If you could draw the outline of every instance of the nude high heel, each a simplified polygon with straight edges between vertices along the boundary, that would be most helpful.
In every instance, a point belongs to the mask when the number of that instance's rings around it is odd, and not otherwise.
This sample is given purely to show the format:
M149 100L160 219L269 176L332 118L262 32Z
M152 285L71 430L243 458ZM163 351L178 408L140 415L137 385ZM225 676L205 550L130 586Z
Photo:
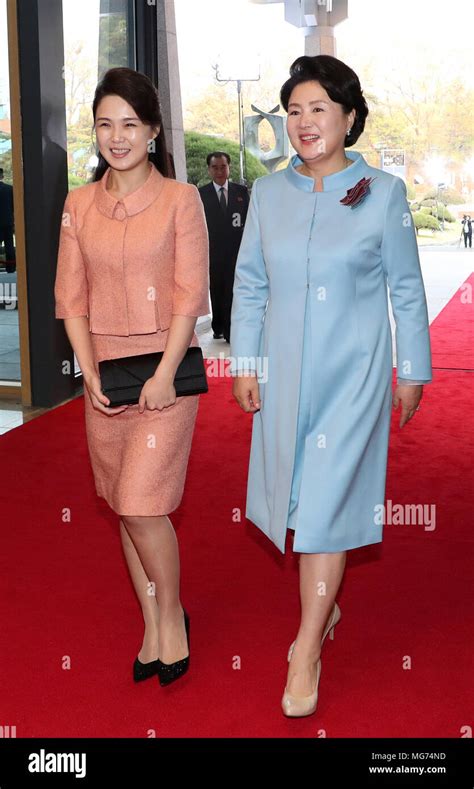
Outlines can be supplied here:
M290 717L301 717L309 715L315 712L318 698L318 689L321 670L321 659L319 659L317 665L317 670L316 687L312 694L306 697L294 697L287 691L286 686L281 703L283 714Z
M310 715L314 713L317 707L319 683L321 672L321 659L319 659L317 665L317 672L316 685L314 691L309 696L303 697L296 697L291 695L285 686L284 693L281 702L282 712L288 717L301 717ZM334 628L341 617L341 612L336 602L322 636L321 647L326 637L330 632L330 638L334 639ZM290 662L295 644L295 640L290 647L288 654L288 662Z

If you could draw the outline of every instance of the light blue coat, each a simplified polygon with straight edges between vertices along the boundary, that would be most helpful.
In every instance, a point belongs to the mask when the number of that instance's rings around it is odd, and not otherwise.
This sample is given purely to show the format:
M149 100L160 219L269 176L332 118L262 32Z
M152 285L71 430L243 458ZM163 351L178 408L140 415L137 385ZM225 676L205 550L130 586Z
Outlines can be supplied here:
M350 150L345 153L354 162L344 170L323 178L323 192L314 192L314 181L294 168L303 162L295 155L286 169L255 180L235 273L231 319L231 374L243 369L257 370L262 407L250 417L253 421L245 513L284 554L287 528L295 530L293 550L306 553L336 552L382 541L383 524L377 509L384 504L388 442L392 405L392 340L388 312L387 281L396 325L397 374L400 378L430 382L432 376L428 315L415 232L407 202L405 184L400 178L368 165L362 154ZM363 201L353 209L339 202L362 177L375 177Z

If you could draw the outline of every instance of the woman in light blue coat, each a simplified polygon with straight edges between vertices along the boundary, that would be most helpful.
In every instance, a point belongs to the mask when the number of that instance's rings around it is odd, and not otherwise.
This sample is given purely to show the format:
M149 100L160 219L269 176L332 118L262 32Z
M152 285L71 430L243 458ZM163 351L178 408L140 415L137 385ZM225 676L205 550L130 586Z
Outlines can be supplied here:
M361 153L346 151L362 134L368 110L356 73L333 56L299 57L281 91L290 141L297 153L284 170L256 179L236 266L231 319L231 370L234 396L244 411L254 415L245 513L284 554L288 528L294 532L292 550L300 553L301 624L288 655L288 674L281 707L287 716L309 715L316 710L322 643L342 615L335 600L343 576L347 550L381 541L391 409L401 407L400 428L418 411L424 384L432 378L428 315L415 232L402 179L369 165ZM396 325L397 385L392 397L392 342L388 308L387 283Z

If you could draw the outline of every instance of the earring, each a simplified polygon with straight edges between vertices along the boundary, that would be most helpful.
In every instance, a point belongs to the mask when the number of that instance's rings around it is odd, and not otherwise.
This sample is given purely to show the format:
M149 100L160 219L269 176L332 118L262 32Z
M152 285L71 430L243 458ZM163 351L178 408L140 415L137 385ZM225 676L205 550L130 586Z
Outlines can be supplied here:
M346 136L350 135L351 131L351 129L348 129L346 133Z

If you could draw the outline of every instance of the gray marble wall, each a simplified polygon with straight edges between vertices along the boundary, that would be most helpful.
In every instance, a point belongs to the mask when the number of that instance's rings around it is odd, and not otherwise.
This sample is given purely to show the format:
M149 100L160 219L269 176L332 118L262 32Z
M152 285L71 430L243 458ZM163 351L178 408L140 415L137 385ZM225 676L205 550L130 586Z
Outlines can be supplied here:
M165 127L167 146L173 155L177 180L183 181L187 180L182 109L179 72L176 28L175 19L174 0L157 0L157 17L158 29L157 33L159 93Z

